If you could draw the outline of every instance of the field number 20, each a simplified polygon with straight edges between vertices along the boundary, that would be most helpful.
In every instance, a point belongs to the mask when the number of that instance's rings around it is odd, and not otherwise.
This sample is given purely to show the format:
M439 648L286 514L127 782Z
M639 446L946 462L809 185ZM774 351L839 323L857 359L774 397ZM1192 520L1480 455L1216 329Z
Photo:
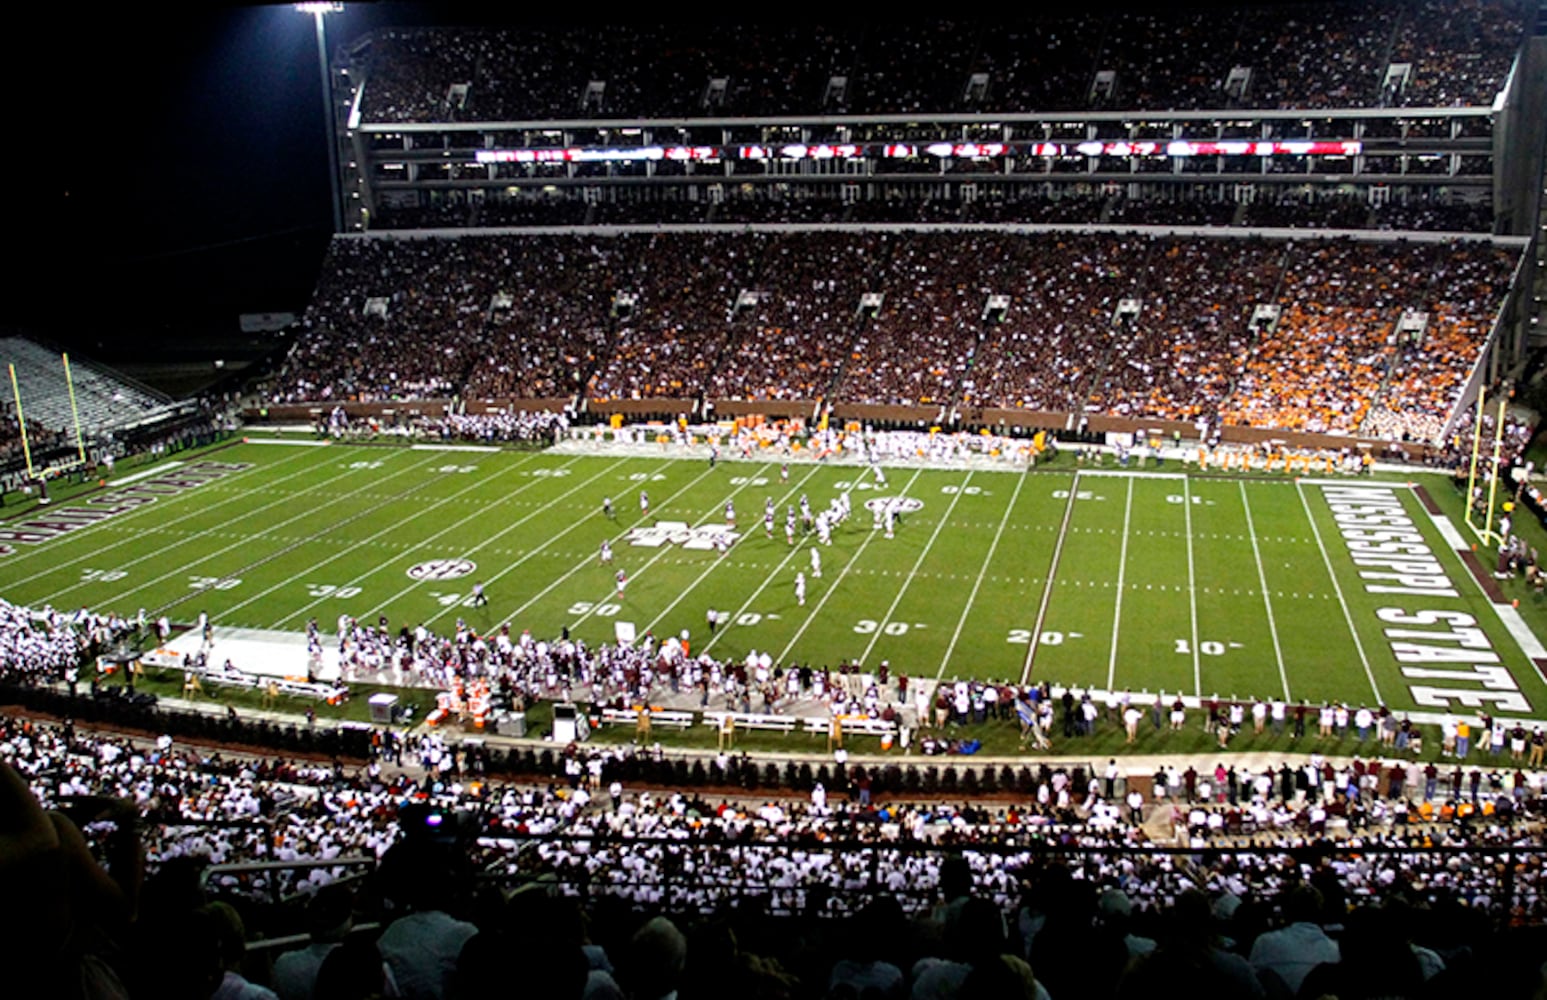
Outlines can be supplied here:
M1028 629L1011 629L1008 635L1007 642L1011 644L1031 644L1032 631ZM1065 634L1058 631L1046 631L1040 634L1038 645L1054 646L1062 644L1065 639Z

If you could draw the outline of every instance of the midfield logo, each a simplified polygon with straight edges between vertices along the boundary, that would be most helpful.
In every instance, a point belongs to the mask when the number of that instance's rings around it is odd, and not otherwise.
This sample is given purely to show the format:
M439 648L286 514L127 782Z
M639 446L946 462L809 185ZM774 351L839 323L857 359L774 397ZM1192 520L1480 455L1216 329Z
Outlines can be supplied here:
M883 511L889 506L895 514L911 513L922 509L924 502L912 497L900 496L892 497L877 497L865 501L864 506L867 510L878 513Z
M415 565L406 572L411 579L420 581L429 580L448 580L468 575L476 571L476 563L465 559L438 559Z
M655 548L669 543L678 545L685 549L702 550L715 550L717 540L722 539L727 546L735 543L740 537L739 533L726 525L708 525L700 527L692 527L685 522L671 521L660 521L649 527L631 529L627 542L633 546Z

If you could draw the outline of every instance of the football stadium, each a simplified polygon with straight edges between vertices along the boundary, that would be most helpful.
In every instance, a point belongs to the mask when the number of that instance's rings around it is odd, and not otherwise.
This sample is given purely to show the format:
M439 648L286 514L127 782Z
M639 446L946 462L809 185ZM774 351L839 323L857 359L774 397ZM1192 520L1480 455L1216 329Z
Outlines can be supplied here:
M136 167L83 157L21 168L16 292L0 341L10 377L0 438L0 948L26 997L471 998L1126 998L1173 988L1255 998L1437 997L1485 980L1500 997L1547 997L1547 499L1539 489L1547 408L1547 6L1532 0L1348 0L923 15L632 14L621 19L389 4L223 7L193 18L106 16L61 101L114 98L135 113L102 128L102 150L147 141ZM130 39L154 26L167 59L145 76ZM18 131L49 134L43 106Z

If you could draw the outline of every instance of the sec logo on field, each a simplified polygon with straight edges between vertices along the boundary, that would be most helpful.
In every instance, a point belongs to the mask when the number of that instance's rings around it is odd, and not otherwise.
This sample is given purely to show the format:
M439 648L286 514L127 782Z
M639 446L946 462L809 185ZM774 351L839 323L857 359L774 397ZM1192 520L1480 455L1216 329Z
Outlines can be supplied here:
M448 580L468 575L476 571L476 563L465 559L439 559L418 564L407 570L407 575L416 581L435 580Z

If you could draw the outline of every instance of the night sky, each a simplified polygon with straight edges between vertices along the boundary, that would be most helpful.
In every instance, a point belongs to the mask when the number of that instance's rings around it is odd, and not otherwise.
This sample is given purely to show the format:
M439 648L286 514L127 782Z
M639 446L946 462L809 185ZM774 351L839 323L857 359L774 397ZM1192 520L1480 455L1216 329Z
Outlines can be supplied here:
M36 11L30 30L6 31L4 71L12 101L5 164L13 254L5 321L67 340L101 342L104 327L117 331L113 340L168 339L201 329L232 329L238 312L299 308L308 297L331 225L324 128L313 20L288 6L219 7L193 11L137 5L104 12L97 8L53 7L46 13L69 17L69 27ZM355 6L329 22L329 46L392 15L385 6ZM126 345L116 342L102 345L113 355Z
M9 19L0 48L0 77L6 85L4 178L9 196L4 217L12 251L1 325L20 326L109 357L234 328L239 312L300 309L310 294L331 227L323 116L313 20L290 6L203 5L197 8L140 4L105 8L76 5L26 8ZM614 5L532 10L506 4L346 4L343 13L329 16L329 47L386 24L564 21L608 14ZM620 19L631 21L700 21L705 8L640 5Z

